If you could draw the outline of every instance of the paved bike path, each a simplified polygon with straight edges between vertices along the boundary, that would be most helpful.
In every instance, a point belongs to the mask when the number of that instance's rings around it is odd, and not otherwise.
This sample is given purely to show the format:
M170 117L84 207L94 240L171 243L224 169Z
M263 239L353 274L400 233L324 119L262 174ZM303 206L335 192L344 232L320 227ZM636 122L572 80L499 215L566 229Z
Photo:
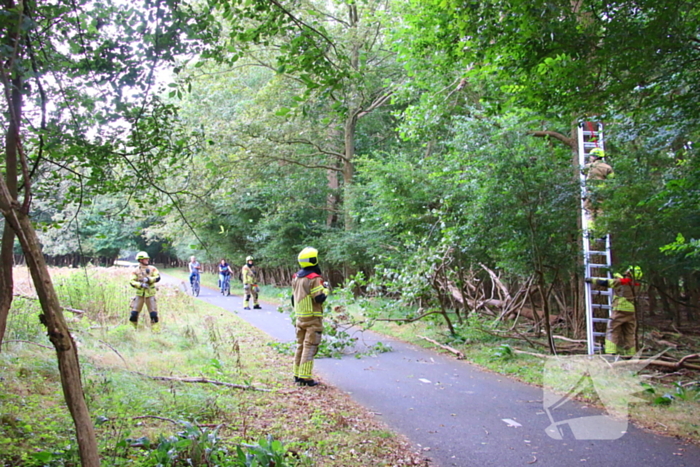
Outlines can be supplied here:
M700 448L673 438L656 435L636 428L629 424L625 433L618 440L580 440L564 427L563 440L550 439L545 430L552 422L543 407L543 390L478 368L466 362L371 332L363 332L359 343L370 346L379 341L392 347L393 351L359 359L349 355L339 359L316 359L315 373L323 383L335 386L345 391L395 430L405 435L430 458L433 466L569 466L573 465L654 467L661 466L700 466ZM294 340L294 329L288 316L277 312L274 305L262 304L263 310L242 311L242 298L238 296L223 297L214 290L202 288L200 299L233 312L279 341L286 342ZM601 411L576 402L570 401L550 413L555 421L599 415Z

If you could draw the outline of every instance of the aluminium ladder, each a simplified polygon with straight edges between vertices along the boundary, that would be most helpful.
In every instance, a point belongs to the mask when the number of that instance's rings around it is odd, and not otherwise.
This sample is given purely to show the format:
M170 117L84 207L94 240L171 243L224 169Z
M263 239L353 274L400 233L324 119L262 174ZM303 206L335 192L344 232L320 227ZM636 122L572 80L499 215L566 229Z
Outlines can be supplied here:
M611 278L611 250L610 237L607 233L604 237L596 238L592 229L593 224L592 213L585 208L585 200L587 196L586 177L583 171L590 151L595 148L604 149L604 136L602 123L582 122L578 128L578 150L579 162L581 169L580 173L581 197L582 248L585 277L592 277ZM613 292L612 288L607 288L600 290L593 284L584 282L587 338L587 349L588 355L592 355L598 351L602 352L605 345L601 342L606 334L606 330L611 317Z

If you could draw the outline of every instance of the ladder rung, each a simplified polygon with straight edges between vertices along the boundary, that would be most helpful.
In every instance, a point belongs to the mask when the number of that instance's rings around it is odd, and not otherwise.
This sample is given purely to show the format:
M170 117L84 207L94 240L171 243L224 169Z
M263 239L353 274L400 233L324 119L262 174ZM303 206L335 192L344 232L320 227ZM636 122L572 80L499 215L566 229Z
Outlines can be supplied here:
M604 332L593 332L593 335L599 337L601 337L606 336L606 333Z
M603 255L607 254L607 250L589 250L588 253L594 255Z
M609 310L612 309L612 306L607 304L597 304L593 303L592 305L591 303L592 308L605 309ZM594 318L594 322L596 319L607 320L605 321L610 320L607 318Z
M606 323L612 320L609 318L592 318L592 321L596 323L599 322L604 322Z

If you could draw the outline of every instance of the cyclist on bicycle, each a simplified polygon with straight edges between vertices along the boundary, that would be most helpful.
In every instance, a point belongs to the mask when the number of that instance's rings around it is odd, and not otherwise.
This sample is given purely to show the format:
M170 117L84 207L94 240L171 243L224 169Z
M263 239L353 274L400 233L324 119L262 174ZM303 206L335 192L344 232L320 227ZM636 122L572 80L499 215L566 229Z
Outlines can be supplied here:
M199 262L197 261L195 256L191 256L189 266L190 276L189 278L191 286L193 283L195 278L200 279L200 274L201 266Z
M230 281L230 277L233 272L231 268L225 259L221 259L219 266L219 285L223 293L225 283Z

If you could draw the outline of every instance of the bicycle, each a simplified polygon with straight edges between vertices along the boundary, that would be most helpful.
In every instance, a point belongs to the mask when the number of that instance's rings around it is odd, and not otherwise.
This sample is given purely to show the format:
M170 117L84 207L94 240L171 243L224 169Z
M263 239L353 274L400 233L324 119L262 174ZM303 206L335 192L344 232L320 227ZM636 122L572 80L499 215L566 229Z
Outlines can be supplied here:
M226 296L230 296L230 275L225 275L223 281L221 285L221 291L222 295Z
M200 280L199 275L195 275L192 280L191 285L191 287L192 295L196 297L199 295L200 291Z

